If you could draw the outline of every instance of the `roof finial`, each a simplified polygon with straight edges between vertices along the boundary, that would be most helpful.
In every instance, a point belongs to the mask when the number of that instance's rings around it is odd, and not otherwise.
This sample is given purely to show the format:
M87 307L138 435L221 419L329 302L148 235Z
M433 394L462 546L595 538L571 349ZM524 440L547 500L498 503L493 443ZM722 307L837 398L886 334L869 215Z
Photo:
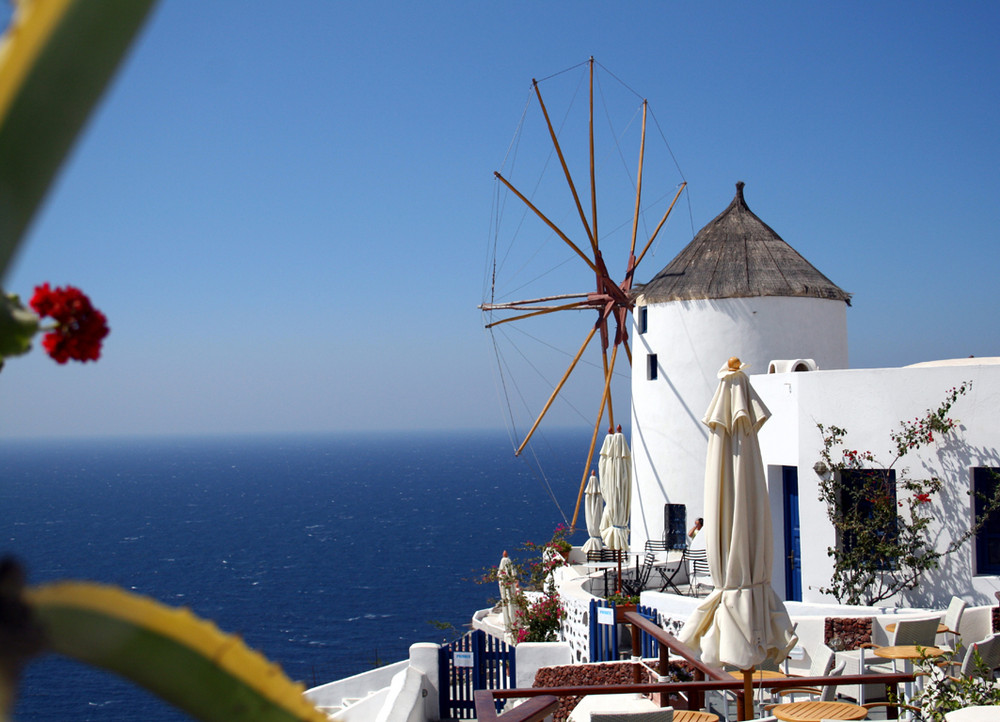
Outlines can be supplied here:
M742 181L738 181L736 184L737 194L737 198L742 202L744 201L743 194L743 189L746 184Z

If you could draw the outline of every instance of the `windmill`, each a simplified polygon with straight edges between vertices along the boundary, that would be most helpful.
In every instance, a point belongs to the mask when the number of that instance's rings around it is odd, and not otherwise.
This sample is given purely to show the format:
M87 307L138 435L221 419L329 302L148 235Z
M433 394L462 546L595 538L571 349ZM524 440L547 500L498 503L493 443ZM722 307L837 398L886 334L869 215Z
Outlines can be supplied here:
M543 240L528 255L530 260L509 275L518 279L509 285L519 291L543 286L549 290L527 296L498 294L498 280L510 264L509 247L499 244L502 222L494 221L494 239L484 303L480 305L487 329L492 333L509 325L537 323L541 319L565 316L569 312L585 312L589 321L573 326L584 335L548 397L514 452L521 455L595 341L599 339L598 388L592 389L599 404L572 521L574 528L602 422L607 417L609 430L616 426L612 381L622 350L629 366L632 362L628 326L634 306L633 285L637 268L652 248L686 186L686 181L669 183L669 192L664 193L663 172L657 173L651 201L644 197L644 173L648 174L647 128L651 115L646 101L611 76L628 97L639 98L624 123L616 124L608 101L609 91L602 85L595 86L595 59L575 67L587 67L579 85L569 93L566 114L554 122L541 85L570 71L533 82L526 109L507 157L504 170L494 173L497 182L496 217L514 215L510 235L522 238L533 233ZM550 183L524 181L522 145L523 134L529 125L529 110L535 111L539 134L549 150L536 169ZM626 175L599 185L604 167L619 159ZM598 199L603 210L614 207L611 233L598 225ZM586 113L572 113L581 85L587 86ZM597 156L595 139L600 130L611 150L602 158ZM605 257L606 249L611 260L621 257L625 262L620 276L614 276ZM584 171L572 172L571 154L588 158ZM589 289L558 293L560 284L576 289L590 285ZM661 150L669 163L673 158L664 139ZM595 100L603 111L595 123Z

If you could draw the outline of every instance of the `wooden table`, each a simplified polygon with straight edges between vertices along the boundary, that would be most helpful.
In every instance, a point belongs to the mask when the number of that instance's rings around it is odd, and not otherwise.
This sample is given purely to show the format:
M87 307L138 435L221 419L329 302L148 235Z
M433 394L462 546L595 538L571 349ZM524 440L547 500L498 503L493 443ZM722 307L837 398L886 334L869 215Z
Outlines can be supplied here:
M771 710L774 716L787 722L819 722L825 719L848 720L862 720L867 716L868 710L861 706L845 702L825 701L804 701L781 704L776 706Z
M900 659L905 661L904 673L912 673L912 660L941 656L945 652L939 648L916 645L896 645L892 646L876 647L872 650L875 655L882 658L893 660L895 668L895 661ZM913 699L913 682L905 682L904 687L904 697L907 702ZM912 712L907 716L912 719Z
M719 718L716 714L706 712L690 710L674 710L673 717L673 722L718 722Z
M892 646L873 647L872 651L875 655L883 658L895 660L900 659L909 660L940 656L944 654L944 650L933 646L913 645L896 645Z

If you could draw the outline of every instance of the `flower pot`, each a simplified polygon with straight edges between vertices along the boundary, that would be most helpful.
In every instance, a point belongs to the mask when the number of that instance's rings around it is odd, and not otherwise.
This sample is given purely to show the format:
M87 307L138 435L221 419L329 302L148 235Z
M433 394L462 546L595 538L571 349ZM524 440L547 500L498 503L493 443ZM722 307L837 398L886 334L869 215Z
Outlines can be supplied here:
M636 611L637 605L635 604L622 604L615 607L615 620L617 624L626 623L624 616L625 612Z

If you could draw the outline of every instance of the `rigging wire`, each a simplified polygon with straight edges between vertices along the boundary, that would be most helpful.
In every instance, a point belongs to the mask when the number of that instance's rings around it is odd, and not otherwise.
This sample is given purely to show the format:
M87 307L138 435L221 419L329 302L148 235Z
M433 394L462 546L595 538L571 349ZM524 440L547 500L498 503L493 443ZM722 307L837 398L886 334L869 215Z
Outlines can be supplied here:
M651 109L650 114L653 118L653 122L670 156L674 163L676 169L680 176L682 181L686 183L687 180L678 162L658 120ZM691 204L690 192L685 194L687 203L691 237L693 238L696 233L693 216L693 211Z
M536 82L541 83L553 78L571 71L576 69L589 63L592 58L589 59L576 64L565 69L544 77Z
M543 252L548 253L558 235L550 231L539 243L532 243L526 254L517 253L516 248L529 228L527 220L533 216L529 207L522 205L520 214L505 222L513 196L496 180L490 230L491 237L487 244L487 252L493 251L484 271L484 297L488 286L490 303L510 298L523 289L546 278L571 262L574 256L570 253L547 269L536 271L533 278L526 278L528 270L540 264ZM508 354L512 350L517 357L517 366L528 368L550 388L555 388L512 335L515 329L524 338L568 357L574 355L526 331L518 323L489 328L494 353L497 391L505 407L504 419L511 445L516 449L518 445L519 407L530 416L531 410ZM602 75L594 73L598 94L612 144L596 166L603 169L616 152L633 193L637 182L623 151L623 141L627 133L634 128L642 106L634 111L621 130L617 133ZM513 180L517 166L529 161L527 156L518 164L521 151L531 143L527 132L533 97L538 100L536 89L533 83L500 168ZM536 441L527 447L532 462L527 465L552 499L564 521L568 522L539 459L537 441L549 442L540 431L535 436ZM555 145L550 142L535 183L525 197L535 202L543 191L543 184L552 182L549 177L556 154ZM558 126L551 129L556 138L564 140L573 109L578 101L588 73L581 73L577 82ZM641 203L639 211L643 230L649 238L649 214L671 194L665 193L653 200ZM676 170L684 178L674 153L655 114L649 108L649 114ZM624 89L642 101L642 96L608 69L591 58L594 63ZM592 422L592 415L582 413L567 395L560 395L560 402L583 420ZM601 236L608 239L633 222L634 208L620 224ZM588 65L587 60L534 82L541 84L556 77ZM612 373L617 381L628 380L630 374L619 367ZM580 358L580 364L592 370L600 370L600 364ZM503 315L491 310L482 312L488 323ZM504 272L514 261L521 263L511 275ZM572 210L567 210L556 222L565 224ZM693 214L688 193L688 211L693 233ZM514 229L508 244L500 237L511 231L511 225ZM658 239L653 255L665 236Z
M496 336L490 328L490 333L497 360L497 375L506 402L508 415L505 424L509 440L513 449L517 449L519 436L506 380L503 370L506 365L509 375L510 369L496 341ZM531 473L543 487L555 505L564 523L569 526L568 518L562 507L542 466L541 461L533 445L529 450L535 464L526 464ZM523 404L527 405L523 395L515 384L515 388ZM547 441L543 434L539 436L543 439ZM514 377L510 375L512 383Z
M609 76L613 78L623 87L640 99L644 99L642 95L636 91L601 63L595 60L595 64L605 71Z

